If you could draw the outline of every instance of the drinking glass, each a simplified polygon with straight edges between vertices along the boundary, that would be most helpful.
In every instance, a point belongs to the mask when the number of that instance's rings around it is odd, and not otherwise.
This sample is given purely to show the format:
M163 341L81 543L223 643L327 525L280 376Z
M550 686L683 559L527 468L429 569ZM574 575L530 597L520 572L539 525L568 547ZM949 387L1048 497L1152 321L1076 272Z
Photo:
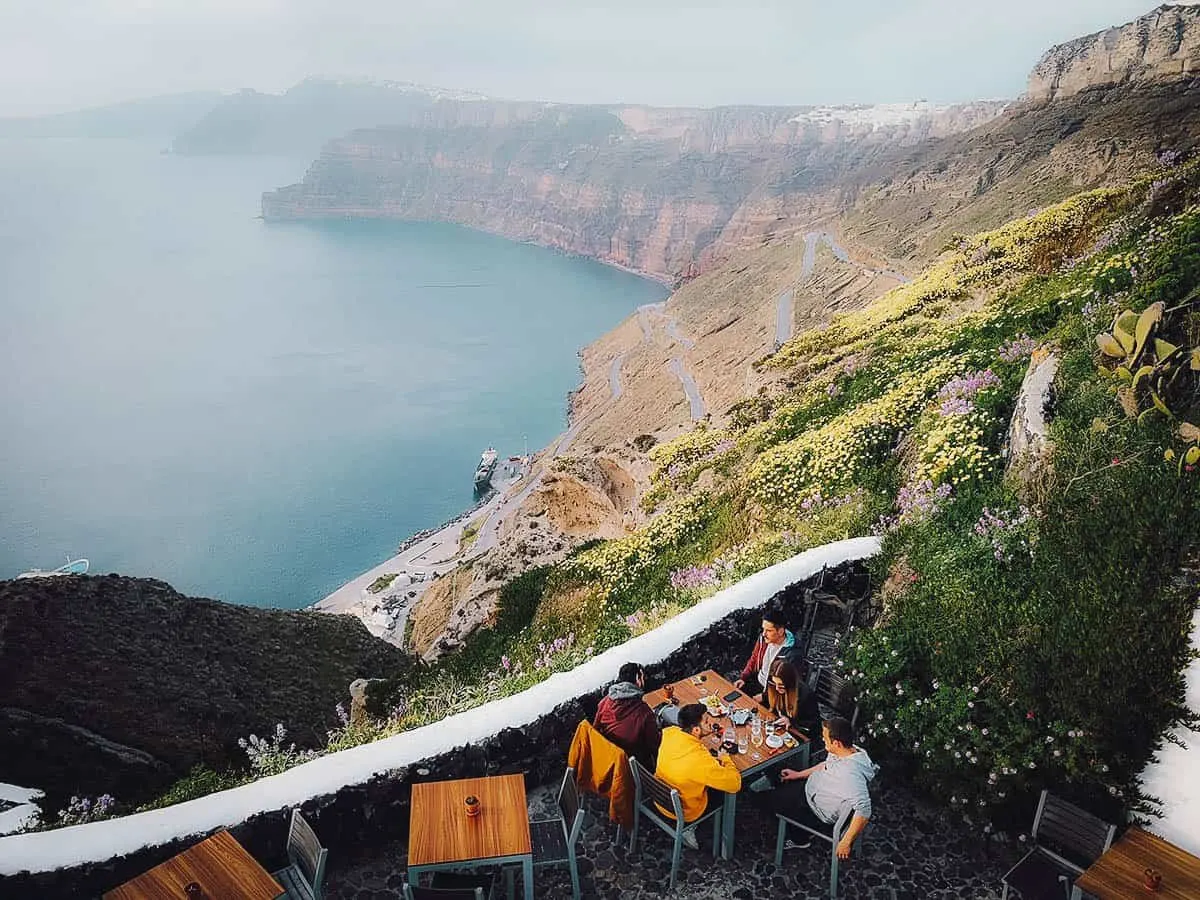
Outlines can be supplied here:
M744 732L738 735L738 750L739 754L744 755L748 752L748 741L747 736Z

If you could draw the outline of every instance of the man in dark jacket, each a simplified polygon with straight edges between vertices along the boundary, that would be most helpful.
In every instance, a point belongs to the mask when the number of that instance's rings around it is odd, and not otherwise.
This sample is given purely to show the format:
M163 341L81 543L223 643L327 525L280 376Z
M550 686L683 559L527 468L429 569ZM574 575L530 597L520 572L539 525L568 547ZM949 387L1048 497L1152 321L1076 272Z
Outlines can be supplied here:
M661 739L661 732L653 711L643 698L645 675L641 666L635 663L626 663L619 670L618 681L611 685L606 696L599 703L593 724L603 735L653 771Z
M761 697L766 686L771 665L777 659L783 659L798 664L799 647L792 632L786 628L783 616L779 612L767 611L762 620L762 630L748 661L735 685L757 700ZM803 676L807 667L796 665Z

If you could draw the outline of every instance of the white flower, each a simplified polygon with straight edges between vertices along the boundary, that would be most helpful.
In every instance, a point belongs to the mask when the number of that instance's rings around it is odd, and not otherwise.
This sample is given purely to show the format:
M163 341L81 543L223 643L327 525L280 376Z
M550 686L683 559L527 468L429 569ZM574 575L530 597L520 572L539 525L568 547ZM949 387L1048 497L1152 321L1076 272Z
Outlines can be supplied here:
M1045 739L1045 743L1050 744L1054 742L1054 740L1053 736L1049 735L1047 735Z
M968 701L967 707L973 709L974 707L974 703L970 701Z
M974 686L972 690L974 694L978 694L980 690L978 686Z
M988 735L989 731L986 727L981 729L981 734L985 736Z
M877 713L876 720L878 721L882 721L883 717L883 713Z
M1061 755L1061 750L1059 749L1055 749L1052 754L1056 757L1060 757Z

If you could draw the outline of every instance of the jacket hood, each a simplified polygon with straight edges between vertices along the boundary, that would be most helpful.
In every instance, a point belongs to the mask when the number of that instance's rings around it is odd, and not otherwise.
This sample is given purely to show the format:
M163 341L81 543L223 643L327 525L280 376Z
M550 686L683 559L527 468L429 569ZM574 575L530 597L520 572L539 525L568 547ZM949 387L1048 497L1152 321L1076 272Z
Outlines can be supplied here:
M860 772L866 781L871 781L879 770L879 766L873 762L866 751L855 745L853 754L842 758L842 762L847 765L852 766Z
M634 684L627 682L619 681L610 686L608 693L608 698L614 701L636 699L640 700L643 695L643 691Z

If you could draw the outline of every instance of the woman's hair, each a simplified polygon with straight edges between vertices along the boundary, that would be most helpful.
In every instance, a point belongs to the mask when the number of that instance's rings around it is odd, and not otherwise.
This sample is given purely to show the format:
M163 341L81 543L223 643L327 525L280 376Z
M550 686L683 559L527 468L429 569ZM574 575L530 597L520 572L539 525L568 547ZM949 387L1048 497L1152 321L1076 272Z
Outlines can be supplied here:
M786 715L791 719L798 717L800 710L799 672L792 663L783 659L777 659L771 664L765 688L765 705L778 714ZM774 682L776 676L784 683L784 691L779 691Z

